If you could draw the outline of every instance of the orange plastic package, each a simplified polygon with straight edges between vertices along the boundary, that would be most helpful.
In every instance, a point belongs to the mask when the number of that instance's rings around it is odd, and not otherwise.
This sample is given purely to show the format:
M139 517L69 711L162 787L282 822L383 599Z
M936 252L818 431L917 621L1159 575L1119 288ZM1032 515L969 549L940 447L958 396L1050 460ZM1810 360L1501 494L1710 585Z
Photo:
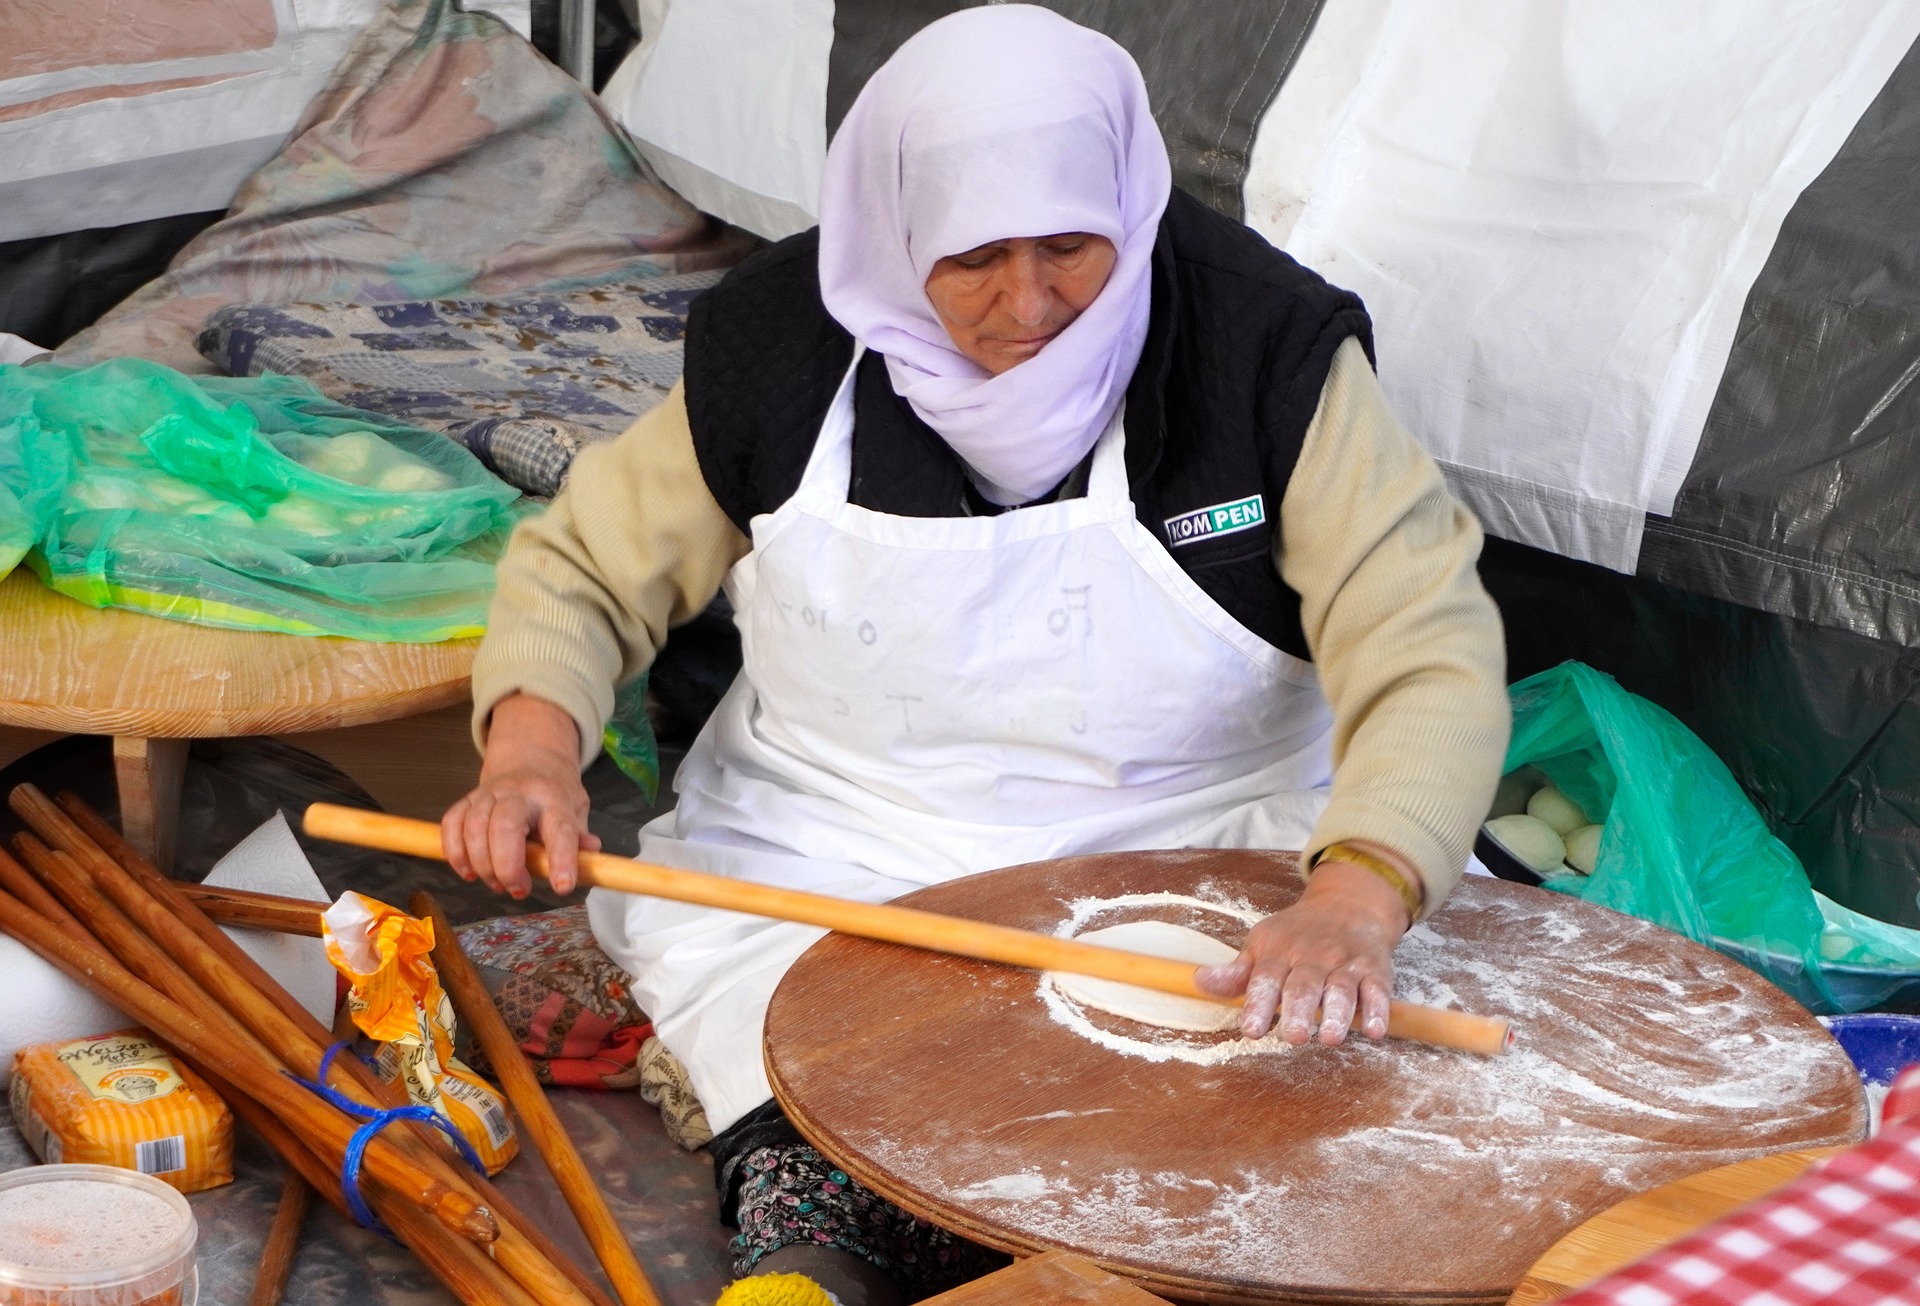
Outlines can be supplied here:
M378 1065L386 1080L402 1079L411 1101L433 1108L453 1124L479 1155L489 1175L499 1172L518 1152L518 1137L499 1092L453 1055L455 1016L429 956L435 941L433 924L361 894L347 892L323 914L323 936L330 961L352 984L347 1003L356 1027L382 1044Z
M232 1182L232 1114L208 1084L161 1049L144 1030L134 1029L79 1040L26 1047L16 1051L9 1096L14 1121L36 1154L43 1162L108 1165L147 1174L186 1194Z

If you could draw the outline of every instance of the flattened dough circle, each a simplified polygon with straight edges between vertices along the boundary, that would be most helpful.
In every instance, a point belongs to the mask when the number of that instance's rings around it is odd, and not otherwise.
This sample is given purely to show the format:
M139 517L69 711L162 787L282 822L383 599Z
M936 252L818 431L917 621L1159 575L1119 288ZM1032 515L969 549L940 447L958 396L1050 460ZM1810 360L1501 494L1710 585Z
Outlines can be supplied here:
M1141 1023L1177 1030L1208 1032L1233 1029L1239 1021L1239 1009L1219 1003L1159 992L1120 982L1060 972L1046 972L1061 993L1081 1005ZM1236 958L1238 950L1200 931L1161 920L1140 920L1099 929L1075 937L1079 941L1157 957L1208 965L1222 964Z

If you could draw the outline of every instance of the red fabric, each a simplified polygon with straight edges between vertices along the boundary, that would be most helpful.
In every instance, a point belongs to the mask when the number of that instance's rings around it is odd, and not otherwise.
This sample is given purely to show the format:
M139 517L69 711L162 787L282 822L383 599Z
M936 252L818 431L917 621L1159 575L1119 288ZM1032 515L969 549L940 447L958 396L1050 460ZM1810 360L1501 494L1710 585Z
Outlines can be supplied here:
M652 1032L651 1022L632 1000L628 977L595 943L582 905L547 912L480 922L460 929L459 944L476 966L496 974L494 1001L543 1083L601 1090L639 1087L638 1051ZM476 1049L471 1062L484 1072L488 1068Z
M581 1008L558 992L548 994L529 1022L526 1036L521 1043L522 1050L545 1063L551 1085L601 1089L632 1076L641 1046L652 1031L652 1023L622 1024Z
M1896 1080L1883 1104L1882 1111L1882 1122L1891 1122L1914 1116L1920 1116L1920 1065L1908 1069Z
M1673 1306L1678 1303L1751 1306L1799 1306L1806 1302L1847 1306L1920 1303L1920 1066L1908 1070L1889 1093L1882 1133L1814 1168L1793 1184L1564 1299L1564 1306Z

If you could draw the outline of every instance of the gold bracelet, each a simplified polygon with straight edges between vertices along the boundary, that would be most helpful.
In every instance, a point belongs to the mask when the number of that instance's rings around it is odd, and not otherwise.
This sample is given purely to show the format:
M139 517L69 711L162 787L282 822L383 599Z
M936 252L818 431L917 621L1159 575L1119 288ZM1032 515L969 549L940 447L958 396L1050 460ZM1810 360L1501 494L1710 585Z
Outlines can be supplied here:
M1383 879L1394 889L1407 909L1410 922L1418 920L1424 899L1423 886L1410 882L1407 874L1383 858L1344 842L1335 842L1314 855L1309 867L1310 874L1326 861L1333 860L1360 867Z

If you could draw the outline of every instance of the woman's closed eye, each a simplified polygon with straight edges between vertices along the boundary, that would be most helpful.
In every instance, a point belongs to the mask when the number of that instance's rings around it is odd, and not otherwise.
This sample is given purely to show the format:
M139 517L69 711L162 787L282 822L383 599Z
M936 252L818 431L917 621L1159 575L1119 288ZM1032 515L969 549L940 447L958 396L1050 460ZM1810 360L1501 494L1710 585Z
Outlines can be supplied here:
M1004 245L989 245L958 255L952 256L952 262L962 269L969 271L983 270L994 263L1005 259L1007 251Z

